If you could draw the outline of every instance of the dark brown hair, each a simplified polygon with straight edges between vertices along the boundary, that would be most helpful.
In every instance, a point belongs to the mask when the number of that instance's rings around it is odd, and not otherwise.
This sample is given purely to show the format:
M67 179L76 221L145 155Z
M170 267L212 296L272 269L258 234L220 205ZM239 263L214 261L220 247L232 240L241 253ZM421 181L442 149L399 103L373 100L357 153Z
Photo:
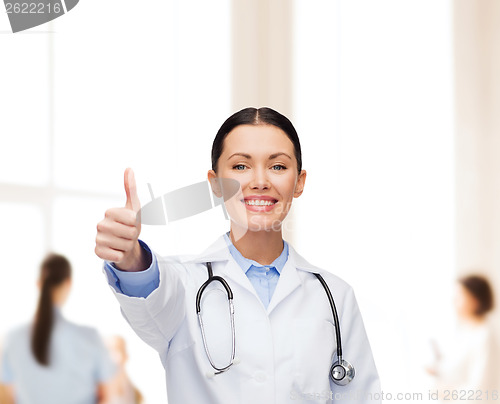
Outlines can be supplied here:
M49 350L54 320L54 310L52 298L53 290L59 286L65 281L71 277L71 266L68 260L64 256L51 253L42 261L40 269L40 294L32 331L31 340L31 344L32 352L37 362L41 365L49 366Z
M223 145L225 137L236 127L242 125L272 125L282 130L292 142L294 147L294 152L297 163L298 172L301 173L302 163L302 159L301 148L298 135L291 121L285 116L270 108L264 107L258 109L250 107L241 110L232 115L224 122L216 135L213 143L211 155L212 163L212 170L217 171L217 163L223 151Z
M493 292L489 282L486 278L478 275L471 275L459 279L459 283L477 300L478 306L476 310L475 315L480 317L486 314L492 310L494 306Z

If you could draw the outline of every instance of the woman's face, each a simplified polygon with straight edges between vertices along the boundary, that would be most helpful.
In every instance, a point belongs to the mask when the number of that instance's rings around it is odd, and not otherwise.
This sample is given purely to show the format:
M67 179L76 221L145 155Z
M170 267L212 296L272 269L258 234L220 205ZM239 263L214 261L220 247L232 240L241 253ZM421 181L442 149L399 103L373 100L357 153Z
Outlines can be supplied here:
M214 185L213 178L225 178L237 180L242 188L234 197L224 198L225 204L233 224L252 231L280 231L282 222L289 211L293 198L301 195L304 186L306 175L305 169L298 173L293 143L280 128L270 125L240 125L232 130L225 138L222 153L218 161L217 174L211 169L208 174L216 195L224 194L224 189L220 190Z
M455 300L455 304L458 315L463 318L471 318L476 317L476 313L479 303L475 297L462 285L458 284L456 291Z

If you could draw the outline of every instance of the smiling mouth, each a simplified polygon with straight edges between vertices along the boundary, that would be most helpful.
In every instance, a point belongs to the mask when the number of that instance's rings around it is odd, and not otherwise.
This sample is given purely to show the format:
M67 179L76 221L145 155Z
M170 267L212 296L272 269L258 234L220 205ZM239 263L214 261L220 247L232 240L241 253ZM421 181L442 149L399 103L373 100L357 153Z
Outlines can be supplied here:
M249 200L244 200L244 202L246 205L253 206L271 206L277 203L277 200L257 200L251 199Z

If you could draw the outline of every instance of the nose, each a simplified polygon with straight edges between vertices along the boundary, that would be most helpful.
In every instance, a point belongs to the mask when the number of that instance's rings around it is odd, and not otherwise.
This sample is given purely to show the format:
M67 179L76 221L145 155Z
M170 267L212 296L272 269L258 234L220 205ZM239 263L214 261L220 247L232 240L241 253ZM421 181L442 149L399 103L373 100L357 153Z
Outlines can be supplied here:
M261 190L269 189L271 185L265 168L257 168L253 170L253 175L250 184L249 184L252 189L263 189Z

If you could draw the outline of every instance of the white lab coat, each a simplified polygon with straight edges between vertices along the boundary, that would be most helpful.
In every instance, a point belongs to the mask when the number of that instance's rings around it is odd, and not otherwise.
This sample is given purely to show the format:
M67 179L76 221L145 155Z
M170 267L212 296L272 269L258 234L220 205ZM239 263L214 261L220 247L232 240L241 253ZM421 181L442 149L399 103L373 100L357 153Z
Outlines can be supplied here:
M138 336L158 352L166 373L168 400L170 404L202 403L208 404L316 402L323 403L331 400L345 402L380 403L380 383L362 320L352 288L337 276L311 265L290 246L288 259L283 269L268 308L264 307L247 277L229 252L224 238L220 237L216 242L201 254L193 258L179 257L159 258L160 284L147 298L128 297L113 290L121 306L122 312ZM214 275L223 276L233 290L236 342L236 356L240 361L224 373L209 377L213 370L205 352L195 306L197 290L208 277L206 261L211 261ZM217 366L221 367L227 365L231 352L231 338L229 314L226 294L217 282L213 282L204 292L201 305L209 350ZM329 377L330 368L336 356L336 338L331 309L325 291L312 272L320 272L329 285L337 307L341 325L343 357L355 366L356 376L349 385L342 387L333 384Z
M480 324L473 324L461 322L456 326L452 335L447 336L440 345L439 359L434 367L436 372L436 380L435 387L442 402L472 403L479 402L483 404L498 402L498 390L500 386L500 378L498 374L498 362L499 358L498 341L494 332L492 323L486 321Z

